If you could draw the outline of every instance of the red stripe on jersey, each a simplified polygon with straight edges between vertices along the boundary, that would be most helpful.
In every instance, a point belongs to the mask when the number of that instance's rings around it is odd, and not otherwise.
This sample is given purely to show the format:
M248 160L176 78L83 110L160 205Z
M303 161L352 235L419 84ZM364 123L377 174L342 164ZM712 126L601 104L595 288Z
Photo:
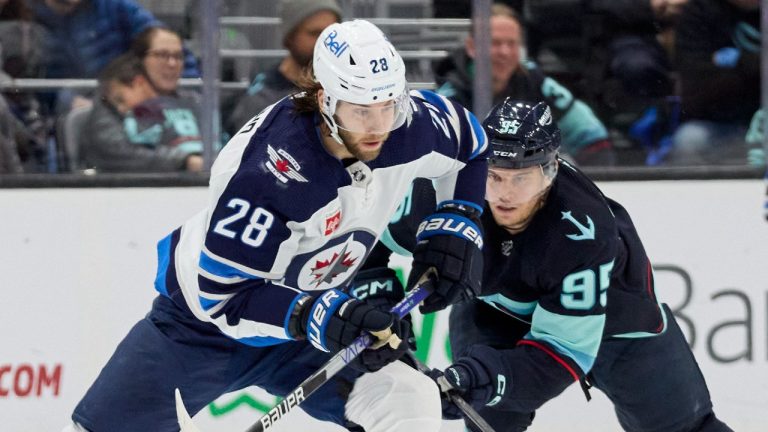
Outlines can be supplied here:
M647 269L648 293L650 298L656 301L656 297L653 290L652 277L653 277L652 270L652 266L649 260L647 262ZM659 333L664 329L664 321L662 317L660 324L654 332ZM657 300L657 309L659 312L659 316L664 313L659 306Z
M579 381L579 375L570 365L557 355L551 350L545 346L537 342L529 340L520 340L517 345L524 345L522 344L530 345L536 347L540 349L550 356L567 370L571 375L575 381Z

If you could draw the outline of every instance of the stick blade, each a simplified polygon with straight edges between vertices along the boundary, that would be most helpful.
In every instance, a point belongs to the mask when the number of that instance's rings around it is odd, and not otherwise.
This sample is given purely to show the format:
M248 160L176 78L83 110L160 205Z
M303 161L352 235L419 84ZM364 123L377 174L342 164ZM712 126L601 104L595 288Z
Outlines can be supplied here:
M176 412L178 421L180 428L180 432L201 432L196 426L193 422L191 418L184 405L181 395L180 391L177 387L175 390Z

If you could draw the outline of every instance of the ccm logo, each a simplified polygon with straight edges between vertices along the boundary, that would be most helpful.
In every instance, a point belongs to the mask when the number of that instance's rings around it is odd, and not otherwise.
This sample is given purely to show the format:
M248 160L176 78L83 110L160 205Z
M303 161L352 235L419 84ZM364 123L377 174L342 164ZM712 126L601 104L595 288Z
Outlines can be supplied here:
M367 284L356 287L352 290L352 293L355 298L362 300L366 298L379 292L393 292L393 284L391 280L387 280L382 282L373 280Z
M482 249L483 245L483 240L479 232L472 226L462 221L458 221L451 218L440 217L436 217L422 222L419 227L417 233L417 237L423 236L422 234L432 231L446 231L447 233L462 237L474 244L479 248Z
M328 309L335 299L339 298L339 294L334 290L330 290L324 294L315 302L308 325L308 338L313 345L319 349L328 352L321 342L321 328L327 314Z
M493 152L495 156L506 157L512 157L512 158L516 157L518 153L517 152L501 151L493 151Z

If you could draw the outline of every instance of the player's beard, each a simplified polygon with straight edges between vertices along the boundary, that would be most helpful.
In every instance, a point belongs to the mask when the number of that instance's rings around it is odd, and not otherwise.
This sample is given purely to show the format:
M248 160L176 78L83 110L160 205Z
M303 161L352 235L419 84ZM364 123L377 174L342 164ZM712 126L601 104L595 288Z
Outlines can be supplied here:
M385 143L389 136L389 132L381 134L355 133L339 128L338 133L342 139L347 150L357 159L364 162L372 161L378 157ZM366 149L365 143L375 141L381 142L381 144L374 149Z

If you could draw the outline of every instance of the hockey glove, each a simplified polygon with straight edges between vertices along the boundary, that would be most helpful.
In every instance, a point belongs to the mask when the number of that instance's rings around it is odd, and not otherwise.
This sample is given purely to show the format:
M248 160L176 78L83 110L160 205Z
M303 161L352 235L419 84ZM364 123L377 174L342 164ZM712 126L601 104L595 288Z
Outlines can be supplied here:
M407 285L411 288L423 274L432 266L437 270L437 280L434 291L419 308L422 313L434 312L445 308L451 304L470 300L479 293L482 276L482 232L480 228L480 211L472 207L453 201L448 201L440 205L437 213L428 217L420 224L417 234L417 244L413 254L413 262Z
M435 369L429 374L436 382L442 393L456 391L476 409L486 406L493 406L500 402L507 392L508 388L512 385L511 376L507 371L500 352L490 347L482 345L475 345L462 357L443 371ZM459 418L461 411L447 397L443 397L443 418Z
M411 325L406 321L401 320L391 313L384 311L353 298L338 290L329 290L312 300L300 300L293 312L289 326L291 334L298 339L306 338L314 346L323 351L335 353L351 345L353 341L365 331L369 332L380 341L360 354L350 365L361 372L372 372L399 358L408 347L403 341L410 337Z
M406 296L404 289L394 270L386 267L377 267L359 272L350 287L349 291L352 296L364 302L368 305L387 312ZM401 319L401 325L408 327L402 329L401 337L407 334L407 340L396 349L386 346L376 350L365 350L360 355L358 364L361 364L366 371L371 372L378 370L392 361L391 356L396 359L401 358L408 349L416 350L415 338L411 332L412 324L410 313Z

